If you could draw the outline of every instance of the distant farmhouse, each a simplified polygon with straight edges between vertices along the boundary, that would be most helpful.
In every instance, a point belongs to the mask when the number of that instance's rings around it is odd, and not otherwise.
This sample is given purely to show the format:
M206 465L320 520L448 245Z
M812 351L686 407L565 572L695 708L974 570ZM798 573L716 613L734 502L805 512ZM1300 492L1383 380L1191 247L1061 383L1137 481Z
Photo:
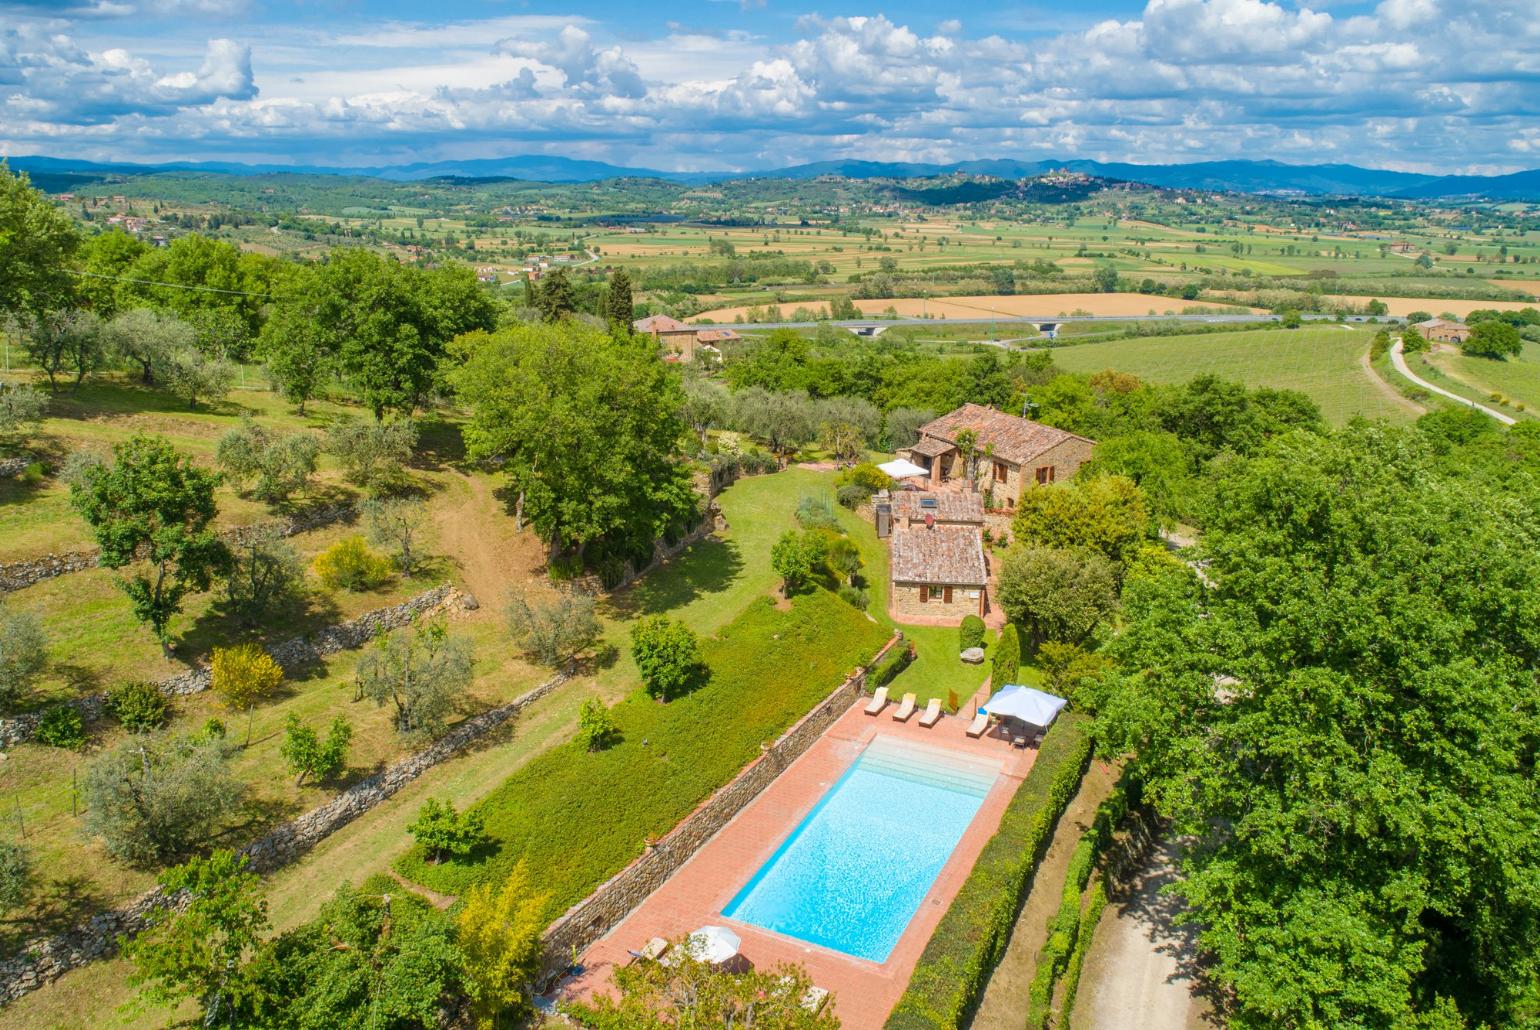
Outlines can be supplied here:
M900 456L929 471L929 482L933 487L966 477L962 455L957 445L957 433L971 429L976 435L974 447L980 463L978 489L989 491L996 508L1013 508L1025 486L1048 484L1072 477L1090 456L1095 441L976 404L968 404L921 427L919 440L911 447L899 450Z
M698 353L703 352L719 359L721 355L720 344L739 339L739 334L735 330L724 328L703 328L692 326L666 315L653 315L633 322L632 327L635 332L651 335L665 348L665 360L689 362L694 361Z
M888 536L890 549L890 603L892 616L905 621L957 623L967 616L988 614L989 563L982 539L987 516L983 491L989 490L994 509L1014 508L1023 490L1072 477L1091 454L1095 441L978 405L968 404L921 427L919 441L898 453L915 467L890 494L879 494L874 507L879 536ZM981 473L970 483L956 436L966 429L975 433L974 451Z
M1426 340L1443 343L1462 344L1471 336L1471 328L1465 323L1436 318L1414 324Z

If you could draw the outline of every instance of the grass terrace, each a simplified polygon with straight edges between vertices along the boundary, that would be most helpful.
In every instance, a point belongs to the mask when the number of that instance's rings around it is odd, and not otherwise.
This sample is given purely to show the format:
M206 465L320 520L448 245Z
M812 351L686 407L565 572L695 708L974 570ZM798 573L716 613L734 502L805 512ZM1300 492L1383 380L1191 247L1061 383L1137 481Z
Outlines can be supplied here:
M552 916L584 897L640 853L649 839L662 836L804 714L858 666L868 661L888 637L887 631L828 592L821 590L796 597L787 609L767 597L757 600L702 647L711 677L690 695L660 705L639 689L611 710L621 739L605 751L590 754L575 740L557 747L514 774L478 806L493 844L482 854L434 865L416 848L396 864L401 874L436 891L457 895L476 882L500 878L521 859L540 871L541 886L552 893Z

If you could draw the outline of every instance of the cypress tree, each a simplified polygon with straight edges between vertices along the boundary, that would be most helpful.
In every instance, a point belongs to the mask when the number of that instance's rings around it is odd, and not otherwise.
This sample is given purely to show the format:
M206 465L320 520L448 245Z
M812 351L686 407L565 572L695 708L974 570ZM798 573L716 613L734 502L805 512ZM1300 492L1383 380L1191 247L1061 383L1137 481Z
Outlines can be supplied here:
M1018 676L1021 654L1018 630L1014 624L1007 624L1001 631L993 656L991 687L998 690L1001 686L1014 682Z
M606 300L606 317L611 324L629 329L634 319L633 287L628 274L623 268L615 268L609 279Z

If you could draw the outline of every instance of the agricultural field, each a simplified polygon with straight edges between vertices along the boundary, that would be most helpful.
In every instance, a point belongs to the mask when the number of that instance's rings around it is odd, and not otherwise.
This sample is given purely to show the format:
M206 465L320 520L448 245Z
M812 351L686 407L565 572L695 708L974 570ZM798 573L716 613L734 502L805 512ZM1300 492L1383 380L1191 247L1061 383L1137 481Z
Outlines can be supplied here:
M1108 368L1132 373L1156 383L1179 383L1201 374L1211 374L1251 386L1295 389L1315 399L1328 421L1339 424L1356 415L1402 422L1416 417L1422 411L1375 376L1367 366L1371 330L1328 324L1284 331L1275 330L1117 340L1058 347L1052 351L1055 363L1072 372L1093 372Z
M1518 412L1540 413L1540 344L1528 342L1518 357L1502 360L1462 354L1455 348L1441 347L1422 356L1435 368L1451 380L1457 392L1467 393L1484 404L1493 405L1493 394L1498 395ZM1451 385L1441 381L1439 385Z

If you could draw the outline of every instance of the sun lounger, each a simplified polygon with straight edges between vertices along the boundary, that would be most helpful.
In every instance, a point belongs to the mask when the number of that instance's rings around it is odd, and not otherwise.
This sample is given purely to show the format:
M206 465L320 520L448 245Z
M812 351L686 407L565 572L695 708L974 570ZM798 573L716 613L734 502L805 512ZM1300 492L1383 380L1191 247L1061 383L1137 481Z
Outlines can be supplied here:
M899 707L893 714L892 718L896 721L904 722L913 715L916 707L916 694L912 693L905 694Z
M640 951L628 951L633 961L659 961L669 949L670 945L666 939L661 937L654 937L649 940Z
M877 689L874 694L871 700L865 708L865 714L874 716L879 714L888 703L888 688L885 686Z
M919 720L919 724L923 727L929 728L934 726L938 722L941 717L941 702L939 698L932 698L925 711Z
M975 738L981 737L985 733L988 728L989 722L989 717L987 713L980 709L977 714L967 728L966 733L968 737Z

